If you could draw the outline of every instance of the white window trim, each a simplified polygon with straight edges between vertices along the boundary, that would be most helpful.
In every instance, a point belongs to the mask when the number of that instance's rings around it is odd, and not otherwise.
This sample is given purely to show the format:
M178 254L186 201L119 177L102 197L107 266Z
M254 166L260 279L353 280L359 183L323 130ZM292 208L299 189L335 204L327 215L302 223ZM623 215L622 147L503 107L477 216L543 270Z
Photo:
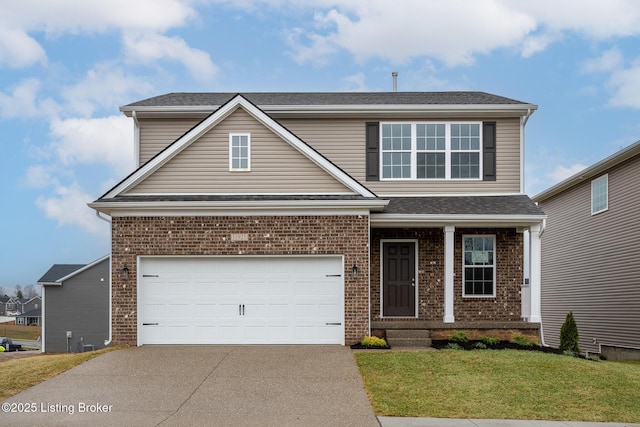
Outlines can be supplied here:
M419 121L413 122L389 121L387 122L380 122L379 147L380 147L379 164L379 176L381 181L483 181L483 122L479 121ZM416 124L445 124L445 178L417 178L417 137ZM398 152L398 150L383 150L383 145L382 141L383 137L382 126L392 124L411 124L411 173L409 178L385 178L383 172L383 154L386 152ZM478 152L479 154L479 176L476 178L451 178L451 154L463 152L476 152L476 150L451 150L451 124L475 124L479 126L479 134L480 144ZM421 153L428 152L437 152L420 150Z
M497 254L496 250L497 244L496 234L468 234L462 236L461 245L462 243L461 251L462 257L461 261L462 265L462 296L465 298L495 298L497 290ZM465 289L465 267L464 244L465 238L469 237L493 237L493 255L494 253L493 262L493 291L492 295L487 294L485 295L467 295Z
M591 181L591 204L590 202L591 210L591 215L595 215L604 212L608 210L608 197L609 191L608 178L608 174L605 174ZM594 211L594 186L599 182L603 180L607 181L606 182L606 206L602 209Z
M251 172L251 133L229 133L229 172ZM233 168L232 143L234 137L247 137L247 147L248 151L247 160L247 168Z

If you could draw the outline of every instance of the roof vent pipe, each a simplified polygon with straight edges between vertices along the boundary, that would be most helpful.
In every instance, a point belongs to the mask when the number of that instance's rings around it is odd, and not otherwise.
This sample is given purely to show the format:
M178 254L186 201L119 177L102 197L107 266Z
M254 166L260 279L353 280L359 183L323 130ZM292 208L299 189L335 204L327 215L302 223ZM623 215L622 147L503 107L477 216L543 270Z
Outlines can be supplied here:
M396 92L397 90L397 81L398 73L397 71L393 71L392 73L393 83L393 91Z

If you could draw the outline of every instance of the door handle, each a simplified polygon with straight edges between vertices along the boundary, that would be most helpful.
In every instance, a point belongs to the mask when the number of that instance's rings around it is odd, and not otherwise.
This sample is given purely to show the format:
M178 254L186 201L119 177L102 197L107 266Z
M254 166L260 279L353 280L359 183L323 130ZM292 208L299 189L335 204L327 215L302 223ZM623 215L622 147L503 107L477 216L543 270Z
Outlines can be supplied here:
M411 285L413 287L415 287L415 278L412 278Z
M245 305L243 304L239 304L239 314L240 316L244 316L245 312Z

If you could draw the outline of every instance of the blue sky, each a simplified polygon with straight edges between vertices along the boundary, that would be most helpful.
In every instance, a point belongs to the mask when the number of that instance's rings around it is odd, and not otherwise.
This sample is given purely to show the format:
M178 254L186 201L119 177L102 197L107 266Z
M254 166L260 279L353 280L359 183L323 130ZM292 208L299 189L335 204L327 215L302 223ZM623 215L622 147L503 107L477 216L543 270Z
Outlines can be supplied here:
M109 228L87 205L130 172L133 165L133 125L117 107L151 96L174 91L387 91L392 89L391 71L399 71L399 91L479 90L539 105L526 127L526 192L532 195L640 139L640 2L633 0L539 0L533 1L467 0L135 0L58 0L54 2L0 0L0 141L3 153L0 157L2 207L0 211L0 285L6 293L33 283L54 263L87 263L109 253Z

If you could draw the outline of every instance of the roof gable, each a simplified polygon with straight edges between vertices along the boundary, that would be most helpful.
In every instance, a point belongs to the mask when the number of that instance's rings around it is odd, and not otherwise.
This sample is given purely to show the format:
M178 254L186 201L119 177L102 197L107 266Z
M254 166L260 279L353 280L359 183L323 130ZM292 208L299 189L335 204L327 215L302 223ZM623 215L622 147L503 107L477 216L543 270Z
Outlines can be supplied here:
M110 255L107 255L91 263L87 264L54 264L38 281L38 283L44 285L59 285L63 282L101 263L110 259Z
M287 141L257 120L239 104L227 117L166 161L161 167L124 194L130 195L177 194L346 194L352 195L356 192L346 186ZM231 134L248 134L250 163L250 171L230 171L229 158L229 138Z
M258 122L267 128L276 136L289 145L334 179L354 193L366 197L377 197L373 193L348 174L288 130L244 97L238 94L207 117L177 140L122 181L102 196L101 199L108 199L128 193L163 167L187 148L225 120L240 107Z

